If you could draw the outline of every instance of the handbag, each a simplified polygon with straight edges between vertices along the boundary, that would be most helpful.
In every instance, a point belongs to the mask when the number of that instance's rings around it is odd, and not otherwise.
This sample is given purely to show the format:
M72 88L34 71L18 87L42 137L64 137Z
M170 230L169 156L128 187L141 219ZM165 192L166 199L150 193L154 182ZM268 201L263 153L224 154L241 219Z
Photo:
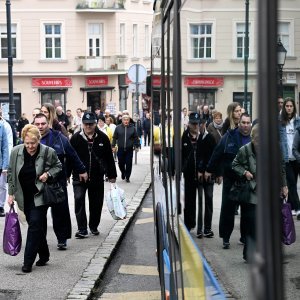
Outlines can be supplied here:
M293 244L296 240L296 235L294 222L291 210L291 204L287 202L287 199L284 199L282 205L281 211L282 215L282 240L283 244L288 245L289 245Z
M4 253L9 254L7 255L15 256L20 252L22 243L22 238L19 220L18 218L18 214L15 212L14 205L11 205L10 209L8 213L6 213L5 220L5 224L3 238L3 247Z
M48 179L44 184L43 191L42 189L44 203L47 205L52 206L62 202L65 201L65 193L60 183L56 180ZM48 148L49 150L48 146L45 150L45 156L43 169L45 173L45 166L48 155Z

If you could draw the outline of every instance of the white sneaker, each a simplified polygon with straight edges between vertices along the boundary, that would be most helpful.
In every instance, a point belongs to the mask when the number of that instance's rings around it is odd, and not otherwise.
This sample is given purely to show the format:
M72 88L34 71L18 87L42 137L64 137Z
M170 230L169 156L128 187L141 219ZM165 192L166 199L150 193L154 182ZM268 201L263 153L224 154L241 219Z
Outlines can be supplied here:
M292 216L296 216L297 214L295 210L292 210Z

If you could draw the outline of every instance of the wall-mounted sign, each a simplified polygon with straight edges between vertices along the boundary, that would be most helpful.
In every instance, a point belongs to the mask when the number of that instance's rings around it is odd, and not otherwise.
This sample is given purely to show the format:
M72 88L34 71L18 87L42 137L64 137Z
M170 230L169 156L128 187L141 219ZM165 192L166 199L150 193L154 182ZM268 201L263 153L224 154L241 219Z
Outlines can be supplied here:
M90 77L86 77L86 86L104 86L108 85L108 76L88 76Z
M204 77L200 76L202 77L185 77L184 81L184 85L190 87L222 87L224 84L224 78L222 77Z
M62 77L58 78L54 77L48 77L46 78L32 78L32 87L72 87L72 79L69 77Z

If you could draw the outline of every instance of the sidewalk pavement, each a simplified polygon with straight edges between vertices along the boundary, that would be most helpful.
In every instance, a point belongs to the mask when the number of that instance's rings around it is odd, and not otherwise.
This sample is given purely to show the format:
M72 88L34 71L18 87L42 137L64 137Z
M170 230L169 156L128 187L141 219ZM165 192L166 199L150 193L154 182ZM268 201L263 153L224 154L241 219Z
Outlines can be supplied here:
M15 257L9 256L0 251L1 269L0 292L0 299L36 300L45 299L87 299L91 292L96 282L104 271L107 264L122 235L140 204L151 183L150 168L150 147L142 147L138 154L136 166L133 159L133 169L129 184L121 180L117 162L116 165L118 173L117 183L119 187L125 190L128 214L127 219L118 221L113 220L104 202L100 226L99 225L100 236L94 236L90 235L87 239L75 239L74 236L77 229L77 225L74 212L74 201L72 185L68 185L69 202L72 221L72 239L68 241L68 250L64 251L60 251L56 249L57 241L53 232L51 214L49 209L48 216L48 233L47 238L50 251L50 262L44 267L39 267L33 266L32 273L26 274L21 271L23 260L27 229L27 225L21 225L23 240L22 251ZM0 218L0 236L3 236L4 218ZM109 190L110 184L105 182L105 192Z

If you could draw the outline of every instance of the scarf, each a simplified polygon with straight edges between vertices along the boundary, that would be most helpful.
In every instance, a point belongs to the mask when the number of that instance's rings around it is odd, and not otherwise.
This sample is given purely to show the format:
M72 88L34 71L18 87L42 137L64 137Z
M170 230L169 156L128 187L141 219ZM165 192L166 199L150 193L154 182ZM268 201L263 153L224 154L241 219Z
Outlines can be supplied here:
M213 125L215 129L221 130L223 126L224 122L222 121L223 122L219 125L213 121Z

